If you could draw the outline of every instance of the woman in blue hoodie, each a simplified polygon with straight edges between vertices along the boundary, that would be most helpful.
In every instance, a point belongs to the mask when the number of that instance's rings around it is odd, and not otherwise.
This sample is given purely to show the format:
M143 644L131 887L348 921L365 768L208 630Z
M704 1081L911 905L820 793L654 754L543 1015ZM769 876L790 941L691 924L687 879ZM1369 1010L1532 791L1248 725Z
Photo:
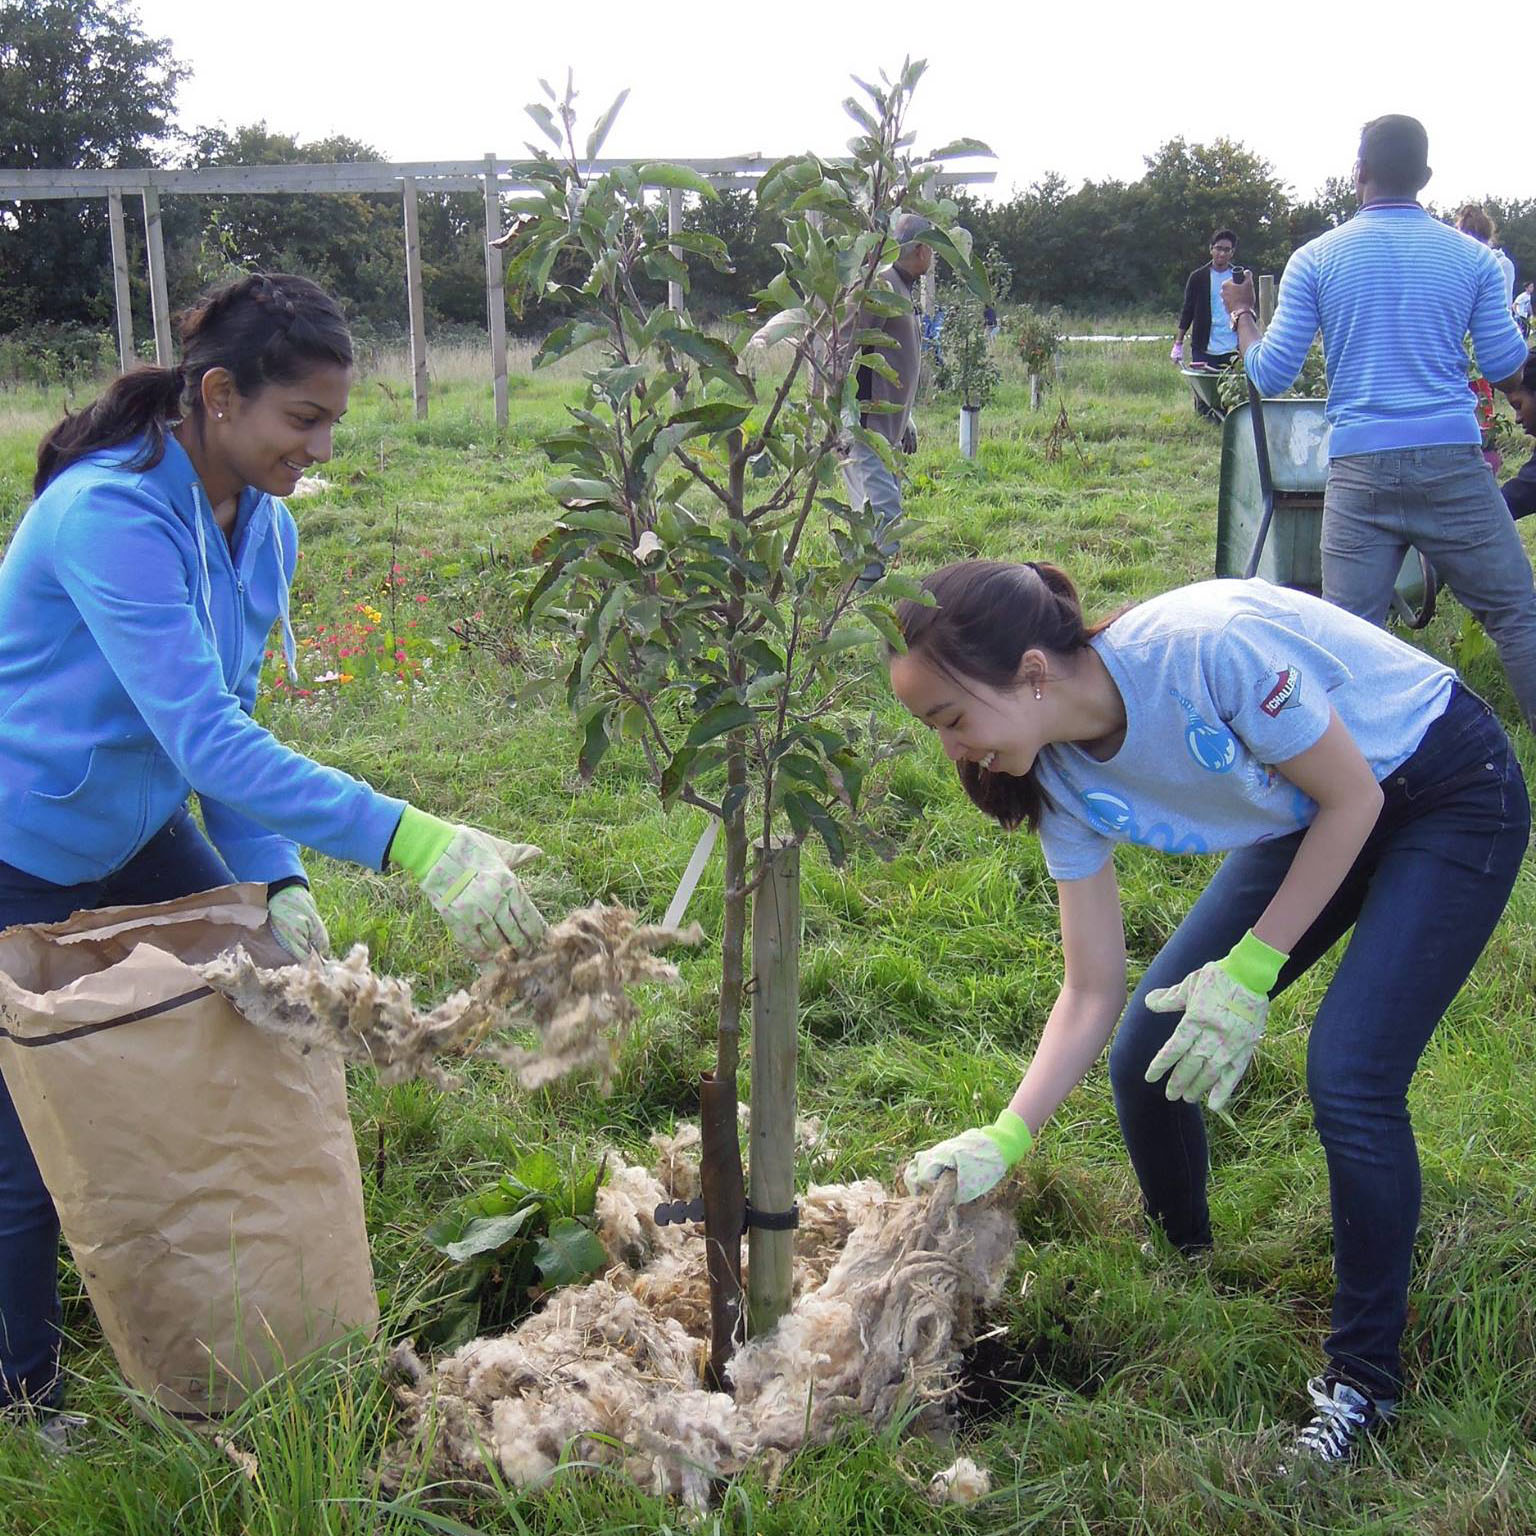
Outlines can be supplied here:
M536 942L544 924L512 869L538 851L440 820L282 745L251 715L268 636L278 623L291 670L294 651L287 601L298 552L295 523L282 501L308 468L331 457L332 429L345 412L354 356L338 306L306 278L253 274L209 293L181 319L179 367L141 369L118 378L98 401L53 428L39 448L34 499L0 564L0 926L59 920L80 909L161 901L239 880L266 883L273 930L295 956L329 946L298 855L300 844L381 870L393 862L413 874L457 941L476 959ZM4 1084L0 1084L0 1406L49 1404L58 1378L57 1220ZM207 836L191 820L187 800L196 791Z

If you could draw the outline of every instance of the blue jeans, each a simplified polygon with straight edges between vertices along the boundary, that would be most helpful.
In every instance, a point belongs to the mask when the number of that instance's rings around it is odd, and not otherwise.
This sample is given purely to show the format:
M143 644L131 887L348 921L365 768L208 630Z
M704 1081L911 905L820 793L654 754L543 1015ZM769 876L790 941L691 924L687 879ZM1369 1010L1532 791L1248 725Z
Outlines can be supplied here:
M25 1402L46 1406L57 1399L59 1357L58 1220L9 1095L0 1080L0 1405ZM60 921L74 912L108 906L155 903L230 883L235 878L183 807L127 865L100 881L62 888L0 862L0 929L16 924Z
M1385 623L1396 575L1410 544L1430 559L1440 579L1483 626L1496 647L1526 723L1536 729L1536 593L1530 561L1489 466L1474 445L1443 445L1332 458L1326 484L1322 533L1323 597L1379 626Z
M1414 754L1382 783L1385 801L1375 828L1336 895L1297 945L1280 974L1276 994L1305 972L1353 925L1353 933L1311 1026L1306 1083L1329 1172L1336 1286L1327 1352L1332 1368L1378 1398L1399 1396L1408 1282L1420 1203L1419 1163L1406 1102L1409 1081L1436 1025L1471 971L1506 904L1528 842L1531 811L1519 765L1497 719L1476 695L1459 687L1445 713L1431 726ZM1163 1082L1146 1083L1145 1071L1182 1016L1149 1012L1145 995L1224 955L1260 916L1289 869L1302 833L1232 852L1143 977L1122 1019L1108 1062L1117 1111L1148 1214L1175 1245L1189 1252L1211 1245L1204 1124L1200 1106L1166 1099Z

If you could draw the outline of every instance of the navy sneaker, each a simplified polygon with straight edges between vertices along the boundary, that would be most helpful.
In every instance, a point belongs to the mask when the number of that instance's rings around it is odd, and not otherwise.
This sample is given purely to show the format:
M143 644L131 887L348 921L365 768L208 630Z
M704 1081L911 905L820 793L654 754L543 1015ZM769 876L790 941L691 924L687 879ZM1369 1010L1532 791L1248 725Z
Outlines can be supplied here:
M1298 1470L1309 1466L1322 1467L1351 1462L1367 1437L1390 1421L1395 1411L1395 1399L1372 1398L1338 1376L1310 1378L1307 1387L1315 1407L1310 1422L1298 1431L1284 1470Z

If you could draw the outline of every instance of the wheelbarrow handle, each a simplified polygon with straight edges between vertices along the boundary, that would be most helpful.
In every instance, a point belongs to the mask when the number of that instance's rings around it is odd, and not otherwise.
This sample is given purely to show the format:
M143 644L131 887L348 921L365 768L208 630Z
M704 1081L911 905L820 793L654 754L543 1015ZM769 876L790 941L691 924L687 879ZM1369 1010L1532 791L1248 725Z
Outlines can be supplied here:
M1274 491L1261 398L1257 386L1249 375L1248 386L1250 410L1261 496L1261 519L1244 574L1247 580L1256 575L1273 516L1274 506ZM1247 274L1242 267L1234 266L1232 270L1232 281L1240 283Z
M1248 381L1249 399L1262 505L1261 518L1245 571L1245 578L1250 579L1256 575L1273 516L1274 506L1274 491L1261 396L1251 377Z

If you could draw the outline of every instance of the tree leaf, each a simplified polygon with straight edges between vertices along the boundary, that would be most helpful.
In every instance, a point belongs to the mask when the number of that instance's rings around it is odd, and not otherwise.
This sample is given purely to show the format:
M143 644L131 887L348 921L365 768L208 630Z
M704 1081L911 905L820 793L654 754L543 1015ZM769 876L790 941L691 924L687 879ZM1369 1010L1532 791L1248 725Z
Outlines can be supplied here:
M689 770L699 753L696 747L685 745L674 754L663 771L659 786L659 791L664 805L670 804L687 782Z
M533 367L537 369L547 365L582 347L608 338L607 328L587 321L569 321L552 330L541 345L533 358Z
M587 477L565 476L550 481L547 486L548 494L563 503L570 502L606 504L612 502L617 494L615 488L606 481Z
M754 710L742 703L733 700L708 710L692 727L687 738L688 744L695 747L700 746L720 735L752 723L756 717Z
M640 182L644 185L694 193L707 200L718 201L718 192L704 176L690 168L670 163L656 162L639 165L637 172Z
M562 137L549 108L540 103L526 105L525 110L557 148L562 147Z
M942 160L954 158L979 157L996 158L995 153L983 142L974 138L963 137L927 153L924 158L934 160Z
M841 830L826 809L810 795L795 791L784 796L785 809L797 831L803 832L809 828L814 828L826 847L830 861L836 867L840 867L846 862L847 850Z
M609 710L603 707L588 721L583 745L578 760L579 775L584 782L590 781L610 744L608 732Z
M741 425L749 417L751 408L724 401L710 401L675 412L669 419L668 426L683 423L697 424L702 430L711 434L728 430Z
M627 99L630 90L625 87L596 122L586 142L586 158L589 162L597 157L619 112Z
M882 637L873 626L843 625L835 629L823 640L815 645L815 654L828 655L847 649L870 646L879 643Z
M750 350L765 350L783 340L797 338L805 333L813 323L809 312L803 307L781 309L753 334L746 345Z
M878 141L880 135L880 125L876 118L854 98L850 96L842 104L845 112Z

